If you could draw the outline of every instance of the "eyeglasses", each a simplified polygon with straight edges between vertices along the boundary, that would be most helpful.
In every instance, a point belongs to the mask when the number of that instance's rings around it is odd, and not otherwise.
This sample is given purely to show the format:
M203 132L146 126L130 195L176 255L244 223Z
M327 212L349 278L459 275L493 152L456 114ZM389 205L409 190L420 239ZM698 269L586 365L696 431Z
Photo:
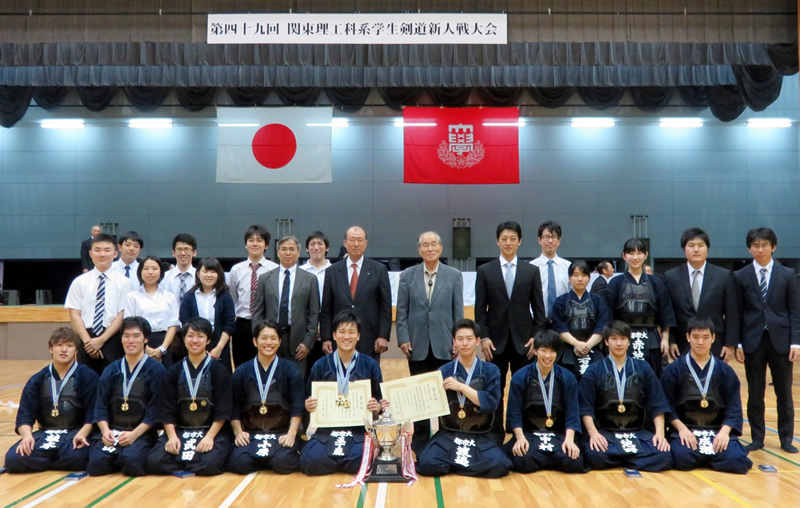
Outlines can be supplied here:
M185 254L193 252L194 249L188 248L177 248L176 247L175 252L181 254Z
M545 241L554 241L559 239L559 237L550 235L544 235L540 237L540 238Z

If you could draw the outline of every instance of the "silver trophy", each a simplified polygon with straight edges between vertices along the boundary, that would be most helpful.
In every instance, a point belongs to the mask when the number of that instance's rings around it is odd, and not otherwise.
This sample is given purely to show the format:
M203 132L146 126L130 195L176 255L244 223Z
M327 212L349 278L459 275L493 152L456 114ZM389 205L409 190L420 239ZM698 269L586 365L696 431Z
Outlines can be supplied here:
M406 480L402 473L402 462L400 458L394 455L393 450L399 439L401 434L402 423L393 421L388 409L384 409L378 420L371 422L366 422L366 428L370 433L374 441L380 448L380 453L375 462L372 473L366 482L405 482Z

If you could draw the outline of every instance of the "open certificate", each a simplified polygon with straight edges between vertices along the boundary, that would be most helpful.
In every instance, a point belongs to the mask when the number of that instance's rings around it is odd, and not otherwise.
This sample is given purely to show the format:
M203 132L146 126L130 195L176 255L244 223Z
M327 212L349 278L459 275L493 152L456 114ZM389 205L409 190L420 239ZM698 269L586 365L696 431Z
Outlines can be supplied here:
M367 410L367 403L372 397L371 384L370 380L349 381L348 393L349 407L335 404L339 395L337 382L312 382L311 397L317 399L317 409L310 413L310 426L318 428L335 428L359 426L365 426L365 420L372 422L373 414Z
M447 396L443 385L443 379L441 371L437 370L432 372L381 383L381 390L384 398L390 402L390 412L394 420L399 422L410 421L418 421L445 415L450 413Z

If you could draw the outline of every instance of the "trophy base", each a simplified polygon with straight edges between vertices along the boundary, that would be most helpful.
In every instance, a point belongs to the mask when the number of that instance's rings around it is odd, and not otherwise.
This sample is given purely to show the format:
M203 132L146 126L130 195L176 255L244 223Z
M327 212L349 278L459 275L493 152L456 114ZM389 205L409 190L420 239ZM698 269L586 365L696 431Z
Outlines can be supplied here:
M405 483L409 481L402 475L402 461L397 457L394 461L385 461L375 460L373 463L373 470L369 477L366 480L367 483Z

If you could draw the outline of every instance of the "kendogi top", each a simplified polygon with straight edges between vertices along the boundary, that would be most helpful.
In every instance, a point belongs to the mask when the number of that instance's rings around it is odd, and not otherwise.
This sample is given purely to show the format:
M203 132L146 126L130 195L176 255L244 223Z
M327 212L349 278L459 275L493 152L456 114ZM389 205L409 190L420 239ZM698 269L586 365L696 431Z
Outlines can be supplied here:
M740 388L740 382L734 370L724 362L711 356L705 367L701 369L691 356L687 354L678 358L663 371L661 382L665 395L670 407L670 413L667 417L667 423L677 418L692 430L712 430L717 431L724 425L730 426L732 435L737 436L741 435L743 422ZM692 375L692 370L697 378Z
M654 416L669 412L670 408L661 386L654 372L647 362L627 357L623 371L619 372L613 359L609 356L605 360L591 365L582 377L579 386L580 416L592 416L598 429L610 431L627 430L635 431L643 428L652 429Z
M39 428L48 430L79 429L84 425L92 423L99 377L94 371L76 361L65 375L62 381L52 364L45 367L28 380L23 390L16 419L15 430L24 425L33 426L38 421Z
M227 421L231 419L232 403L231 376L223 364L208 355L196 368L187 357L172 366L167 370L158 400L159 421L163 424L172 424L179 428L192 429L209 429L215 421Z
M304 416L305 387L302 374L294 363L275 356L267 370L262 367L257 357L239 366L234 373L232 379L233 405L231 419L240 419L243 430L249 433L283 433L289 430L291 417Z
M578 433L582 432L578 398L578 384L571 372L558 365L553 365L551 372L547 376L543 376L544 386L540 383L540 373L535 362L519 370L512 376L507 409L507 429L521 428L524 432L552 432L562 435L568 428Z
M142 423L155 426L159 423L158 406L158 396L161 390L166 371L161 363L145 355L131 372L125 357L114 362L105 369L99 380L93 422L106 421L111 429L126 431L132 430Z
M594 334L601 334L604 327L611 319L611 314L603 297L585 291L583 296L579 298L573 289L558 297L555 301L551 315L553 330L560 334L568 332L579 341L586 342ZM580 362L571 346L565 345L562 352L562 362L568 365L576 365ZM581 375L591 362L602 359L599 343L591 351L586 361L581 364Z
M661 338L658 332L658 328L665 329L676 327L677 323L669 294L664 283L657 277L642 273L639 283L634 278L627 270L622 276L615 277L609 281L605 294L607 305L615 318L623 321L632 328L631 345L631 356L636 359L644 359L644 349L659 349Z
M450 414L440 417L440 429L457 432L480 434L489 432L492 426L495 411L499 402L501 393L500 371L495 365L481 360L476 355L472 367L468 370L461 364L458 358L440 367L443 378L453 377L458 381L466 384L477 391L480 404L476 406L468 397L454 390L446 390Z

